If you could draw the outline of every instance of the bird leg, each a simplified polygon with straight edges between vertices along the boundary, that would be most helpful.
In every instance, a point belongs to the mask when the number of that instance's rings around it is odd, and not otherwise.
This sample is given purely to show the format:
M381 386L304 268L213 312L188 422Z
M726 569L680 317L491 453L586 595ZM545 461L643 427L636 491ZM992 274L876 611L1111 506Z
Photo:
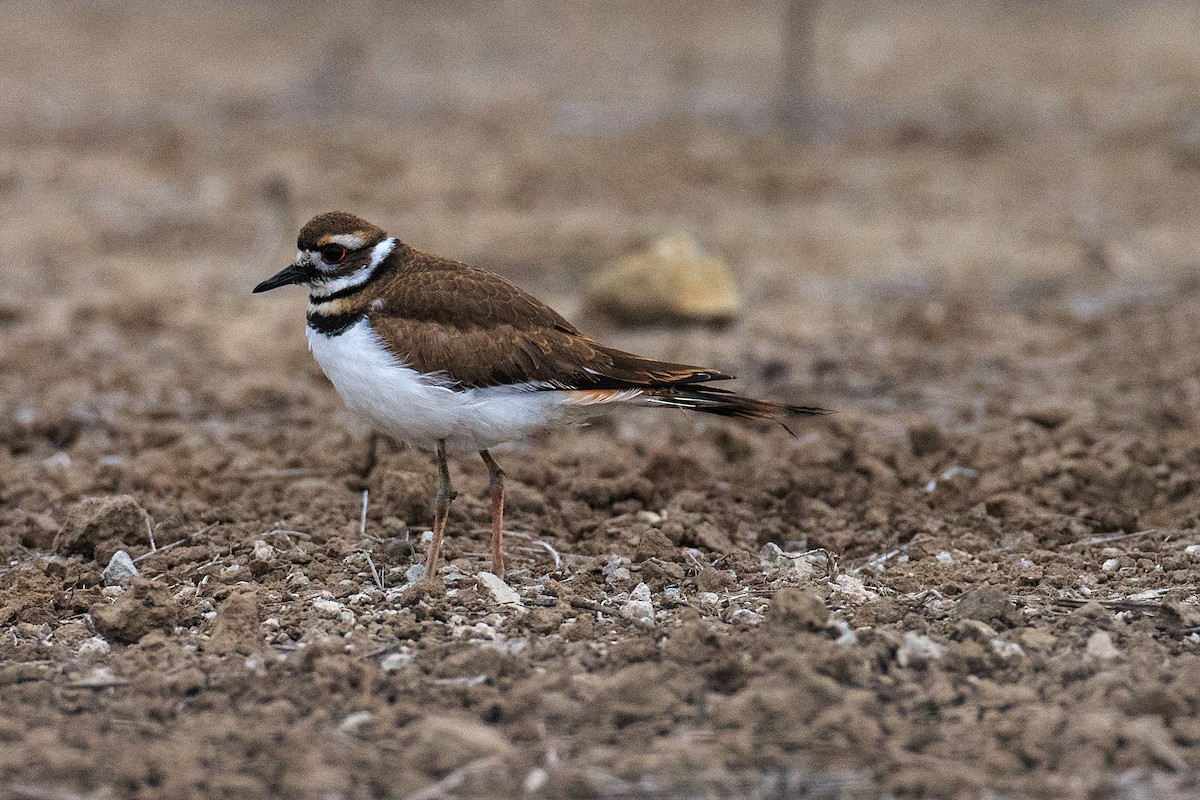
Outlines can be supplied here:
M502 579L504 575L503 552L504 479L504 472L487 450L479 450L480 454L488 469L489 475L489 487L491 495L492 542L491 549L493 573Z
M375 430L371 430L368 435L366 446L366 451L363 463L354 469L354 473L361 483L365 487L373 472L378 463L378 450L379 434Z
M439 475L439 481L436 497L435 521L433 531L433 536L426 562L426 579L434 577L440 553L441 544L445 530L450 504L457 494L452 488L446 456L444 440L437 440L436 445L436 458Z

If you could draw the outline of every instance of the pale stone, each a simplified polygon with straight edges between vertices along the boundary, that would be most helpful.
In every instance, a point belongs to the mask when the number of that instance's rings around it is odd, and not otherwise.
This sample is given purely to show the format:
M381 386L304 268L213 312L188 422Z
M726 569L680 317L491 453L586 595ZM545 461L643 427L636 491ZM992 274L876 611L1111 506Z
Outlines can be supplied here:
M137 568L129 554L124 550L118 550L111 558L108 564L102 572L102 576L107 586L124 586L139 575Z
M689 234L673 234L658 238L645 249L628 254L612 261L591 279L585 293L588 305L620 321L632 324L653 324L667 322L723 322L733 320L741 310L742 300L727 265L721 260L704 252L697 241Z
M498 576L490 572L481 572L477 574L477 582L498 604L524 609L524 604L517 592Z

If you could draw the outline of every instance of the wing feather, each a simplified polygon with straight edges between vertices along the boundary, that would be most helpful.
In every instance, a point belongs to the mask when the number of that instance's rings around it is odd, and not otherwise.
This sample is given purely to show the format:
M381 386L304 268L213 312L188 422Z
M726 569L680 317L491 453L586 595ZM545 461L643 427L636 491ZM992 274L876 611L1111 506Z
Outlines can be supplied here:
M718 371L682 364L653 360L605 346L589 338L547 305L493 273L453 261L414 252L409 263L389 276L379 288L380 302L373 305L368 317L398 358L423 373L440 373L462 388L523 384L544 388L572 390L600 390L688 385L731 378Z

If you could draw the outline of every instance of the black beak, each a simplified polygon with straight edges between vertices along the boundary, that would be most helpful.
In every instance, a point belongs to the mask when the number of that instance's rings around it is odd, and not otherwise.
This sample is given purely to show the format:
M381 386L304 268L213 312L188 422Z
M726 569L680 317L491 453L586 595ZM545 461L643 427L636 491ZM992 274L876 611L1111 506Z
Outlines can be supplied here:
M261 293L284 286L303 283L310 278L303 268L295 264L291 264L273 276L262 282L253 289L251 293Z

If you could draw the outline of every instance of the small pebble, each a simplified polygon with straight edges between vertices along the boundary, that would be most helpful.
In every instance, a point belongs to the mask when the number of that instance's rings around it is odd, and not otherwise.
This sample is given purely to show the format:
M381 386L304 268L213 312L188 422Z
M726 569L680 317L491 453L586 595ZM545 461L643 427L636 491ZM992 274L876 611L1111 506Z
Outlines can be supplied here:
M326 616L338 616L346 607L341 603L327 598L319 597L312 601L313 608L319 613Z
M78 656L85 657L98 656L108 654L111 650L110 644L103 638L99 636L94 636L80 643L77 652Z
M338 726L339 732L352 734L362 725L367 722L372 718L371 712L365 711L359 711L347 715Z
M897 663L902 667L912 666L917 667L926 665L930 662L940 660L944 652L944 647L926 636L911 631L906 633L903 641L896 654Z
M523 781L522 789L525 794L530 795L538 793L545 785L548 779L548 774L546 770L540 767L533 767L527 774Z
M414 656L408 652L396 652L388 655L381 661L380 666L383 671L388 672L393 672L402 669L414 661Z
M1086 655L1092 659L1102 661L1112 660L1119 657L1120 653L1113 643L1110 635L1105 631L1095 631L1088 640L1085 650Z
M853 603L863 603L878 600L879 596L876 592L866 589L864 583L860 578L842 573L829 585L844 595Z
M137 568L129 554L124 550L118 550L111 558L108 564L102 572L102 576L107 586L125 586L134 578L139 575Z
M655 623L655 613L651 598L650 590L647 584L639 583L631 593L629 599L621 606L620 615L646 627L653 627Z
M276 556L276 552L274 548L266 542L262 540L255 540L253 544L253 558L258 561L266 563L273 561Z
M761 624L765 617L760 613L747 609L736 609L730 616L730 621L737 624L749 626L755 626Z
M480 572L477 576L477 582L498 604L524 609L524 604L519 595L504 581L496 575L490 572Z

